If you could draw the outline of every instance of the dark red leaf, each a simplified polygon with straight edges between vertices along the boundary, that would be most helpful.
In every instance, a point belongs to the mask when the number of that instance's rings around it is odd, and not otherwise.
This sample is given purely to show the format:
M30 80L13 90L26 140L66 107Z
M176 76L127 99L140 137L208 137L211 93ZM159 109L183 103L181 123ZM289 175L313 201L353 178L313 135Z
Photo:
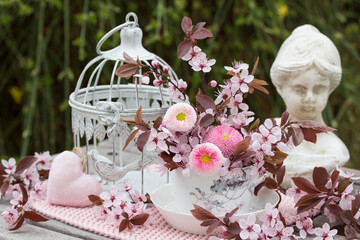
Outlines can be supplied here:
M184 16L181 23L181 27L185 34L188 35L191 33L192 29L192 21L189 17L185 16Z
M210 114L206 114L206 115L202 117L199 124L200 124L200 127L207 127L211 125L214 121L215 120L213 116Z
M9 185L9 180L7 180L5 179L1 186L0 192L1 194L1 196L5 196L7 190L8 190L10 183Z
M303 120L305 121L296 122L294 122L300 126L300 127L305 128L309 128L313 130L317 131L317 133L324 132L331 132L335 130L334 128L329 127L317 122L309 120Z
M121 214L125 219L129 219L129 216L127 212L122 212Z
M123 56L125 60L125 62L128 62L126 63L137 65L138 64L137 61L136 61L132 58L125 52L123 52Z
M206 231L206 233L208 236L219 226L220 222L217 220L212 220L215 222L211 224Z
M13 231L19 229L22 225L23 224L25 219L23 215L17 220L15 227L8 230Z
M278 174L277 173L277 172L276 168L274 164L271 164L267 162L265 162L264 167L266 170L274 175Z
M345 190L349 184L350 183L350 179L348 178L341 180L338 186L338 190L339 194L342 194Z
M135 120L136 124L141 124L143 122L142 117L142 107L141 105L137 111L136 110Z
M211 219L213 220L204 221L199 225L206 227L207 227L215 223L219 223L219 221L215 219Z
M22 202L24 206L27 202L28 200L28 194L26 189L24 185L23 184L19 184L20 190L21 188L22 196Z
M275 151L274 154L274 156L267 156L265 159L265 161L270 163L273 164L279 164L281 163L287 158L288 154L280 151Z
M193 42L189 39L186 38L178 45L177 50L177 54L178 58L181 58L186 55L189 51L189 50L192 46Z
M201 221L206 221L214 219L218 219L217 217L212 214L212 213L205 209L195 204L193 204L193 205L195 209L190 210L192 215L197 219Z
M340 172L338 170L334 170L331 175L332 189L330 190L333 190L335 186L337 181L338 181L339 175Z
M258 127L260 123L260 119L258 117L252 124L249 129L249 133L250 132L255 129L258 128Z
M279 210L279 215L280 219L285 227L287 225L286 222L286 221L284 217Z
M234 209L230 212L226 214L225 213L224 221L225 223L229 223L229 218L231 217L238 211L239 207L238 207Z
M27 156L25 157L19 161L16 167L15 175L16 174L20 174L25 170L32 166L35 162L38 159L34 156Z
M265 186L270 189L276 189L278 188L278 184L277 183L273 178L267 177L265 180Z
M280 185L282 185L280 184L284 181L283 180L285 173L285 166L282 166L277 172L276 178L279 186Z
M28 219L34 222L41 222L48 221L49 219L33 211L25 211L25 215L24 215L26 219Z
M284 126L287 122L289 118L289 112L285 111L282 113L281 119L281 123L280 126Z
M355 228L350 225L346 225L344 229L344 232L347 239L353 239L357 237L357 232Z
M148 213L144 213L136 215L130 219L130 222L135 225L143 225L146 221L148 219L149 215Z
M171 171L179 167L180 166L173 161L173 156L175 155L169 155L169 154L165 152L162 152L158 155L166 162L165 167L166 167Z
M95 206L101 206L103 203L103 199L100 197L96 195L89 195L88 198Z
M343 210L339 205L335 204L331 204L327 206L327 208L330 212L336 219L339 222L341 222L341 218L340 215L343 211Z
M260 85L255 82L254 81L251 85L252 87L268 95L269 93L269 91L267 89Z
M290 127L289 130L289 134L291 135L295 146L297 146L304 140L304 136L302 130L300 128Z
M259 61L259 57L257 57L257 59L254 65L252 70L251 75L254 75L256 70L258 66Z
M326 169L322 167L315 167L313 171L313 181L317 189L318 189L321 191L327 191L327 189L325 187L325 186L329 179L329 175Z
M203 28L206 24L206 22L201 22L197 23L193 29L194 31L198 29Z
M123 150L124 152L126 148L129 144L134 138L140 129L137 129L135 130L131 133L127 139L123 148Z
M317 188L306 179L302 177L293 177L292 179L294 183L299 189L308 193L315 194L320 192Z
M316 143L317 139L316 135L316 131L315 133L312 129L305 128L301 128L302 132L303 132L304 138L305 140L313 143Z
M0 163L0 176L5 175L6 174L4 166ZM0 183L1 183L1 182L0 181Z
M123 78L129 79L131 77L138 72L139 68L139 66L134 64L124 64L120 66L119 66L116 71L116 76Z
M353 218L353 217L350 210L346 210L344 211L343 209L343 211L340 215L342 221L346 224L350 224Z
M193 39L204 39L209 37L213 37L213 35L211 31L207 29L203 28L199 28L197 29L191 34L190 38Z
M261 188L265 186L265 182L263 182L259 184L255 187L254 192L255 196L257 196L259 191L260 191Z
M246 138L244 139L238 143L236 144L235 148L234 155L238 155L246 151L249 147L249 140Z
M137 140L137 147L140 152L142 152L144 147L148 140L151 132L150 131L149 129L148 131L146 131L139 135L138 139Z
M163 119L163 118L164 117L160 116L154 121L153 126L155 129L158 129L162 123Z
M300 205L297 210L298 215L299 214L303 212L307 211L313 208L319 204L324 198L324 197L313 196L311 199L307 199L307 201L302 201ZM310 195L306 195L302 197L298 202L298 203L305 197Z
M352 201L351 211L353 216L355 216L358 211L359 211L360 205L360 195L358 192L355 196L355 199L353 200Z
M197 95L196 97L196 101L202 106L207 109L211 109L215 110L216 108L216 106L213 99L206 95Z
M224 239L232 239L236 237L237 236L229 231L225 231L223 234Z
M123 219L120 224L119 228L119 232L121 232L127 228L129 226L130 222L128 219Z
M227 230L228 231L235 235L238 235L240 233L241 229L238 222L233 222L235 223L230 223Z

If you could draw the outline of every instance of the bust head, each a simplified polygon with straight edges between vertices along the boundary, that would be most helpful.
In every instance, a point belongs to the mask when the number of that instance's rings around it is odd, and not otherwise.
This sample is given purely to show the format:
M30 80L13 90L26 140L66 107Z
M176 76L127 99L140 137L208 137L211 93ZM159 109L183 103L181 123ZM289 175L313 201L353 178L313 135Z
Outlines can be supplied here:
M323 123L321 114L326 106L329 95L340 83L342 73L340 57L338 51L332 41L312 25L304 25L295 29L289 37L284 41L272 66L270 72L272 81L285 103L288 111L293 120L313 120Z

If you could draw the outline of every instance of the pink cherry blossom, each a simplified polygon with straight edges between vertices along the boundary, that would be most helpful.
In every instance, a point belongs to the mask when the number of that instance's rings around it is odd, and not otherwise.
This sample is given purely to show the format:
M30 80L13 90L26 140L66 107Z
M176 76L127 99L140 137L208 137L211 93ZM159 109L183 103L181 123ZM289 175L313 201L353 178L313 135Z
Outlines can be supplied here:
M144 194L140 194L138 190L134 190L134 193L132 194L131 195L132 200L136 203L139 202L145 202L147 199L145 195Z
M306 193L306 192L301 191L294 183L295 182L291 181L291 185L292 187L287 190L286 193L287 196L292 197L294 198L294 202L296 202L302 197L307 194Z
M232 95L231 88L229 85L221 85L219 86L223 89L222 90L219 90L221 91L217 93L217 98L215 100L215 104L217 104L221 103L221 102L226 100Z
M256 216L253 214L252 214L248 216L247 220L241 219L240 221L239 219L239 224L242 230L240 233L240 237L243 239L247 239L254 240L258 239L259 234L261 231L260 225L256 224L255 225L256 220Z
M33 189L31 190L30 195L33 200L45 200L47 195L47 184L48 180L44 180L46 181L41 181L36 183Z
M125 218L122 216L123 210L120 206L117 206L113 208L110 213L111 218L111 222L117 225L120 225L121 221ZM105 215L106 215L104 211L102 214Z
M248 70L244 69L240 74L240 76L238 76L236 75L229 79L232 83L232 91L236 91L240 90L242 93L246 93L249 91L249 87L248 84L252 82L254 78L254 76L248 74Z
M188 52L188 53L185 54L182 58L182 60L187 61L191 60L193 58L197 57L198 54L201 53L202 50L197 46L193 46L195 47L190 48Z
M296 226L299 230L300 236L301 238L305 239L307 235L307 233L312 234L314 234L313 225L312 219L311 218L307 218L303 220L301 220L296 222Z
M322 228L318 228L314 229L314 233L315 233L317 237L314 238L314 240L331 240L335 239L333 237L337 234L337 230L336 229L330 230L330 227L328 223L324 223L326 224L323 224Z
M215 145L211 143L204 143L198 145L194 148L190 154L189 159L190 168L200 175L205 176L212 176L218 173L222 165L223 160L223 156L219 148Z
M22 194L17 191L13 191L13 198L10 202L10 203L13 207L17 206L15 207L23 207L23 199Z
M347 186L347 187L341 195L341 199L339 203L339 205L342 209L346 210L350 210L351 208L352 200L356 199L355 198L352 194L353 188L353 183Z
M16 222L19 216L19 214L17 210L13 208L7 208L1 215L3 220L9 227L14 225Z
M97 213L97 216L99 220L106 220L110 214L110 212L109 208L107 208L102 205L100 206L96 206L94 207Z
M152 128L151 131L150 136L147 143L146 142L146 147L148 151L168 151L168 146L165 142L165 139L169 136L163 132L158 132L156 129Z
M41 170L49 170L51 166L52 157L51 156L49 152L50 151L45 151L47 152L39 153L35 152L35 156L37 159L35 163L38 169Z
M143 84L149 84L150 80L150 79L148 75L136 74L132 76L139 78L139 82Z
M179 162L184 161L182 162L187 162L187 160L192 148L191 147L189 144L180 142L179 144L178 142L176 146L170 146L169 151L175 153L175 157L174 155L173 160L175 162Z
M112 186L110 190L110 192L104 192L100 194L100 197L104 200L103 202L103 206L106 207L106 208L119 206L125 197L126 195L124 192L120 191L115 187L117 186Z
M16 170L16 162L14 158L11 158L7 161L3 159L1 162L5 169L5 172L8 174L5 176L9 176L10 174L14 174Z
M211 80L213 81L210 81L208 85L213 88L217 86L217 81L215 80Z
M160 85L164 82L160 81L162 80L156 79L153 81L153 85L157 87L162 86Z
M160 68L160 64L159 61L155 60L154 59L151 63L151 64L155 69L159 69Z
M240 73L240 71L245 70L247 70L249 67L249 65L245 63L238 62L234 62L233 65L233 67L225 66L224 67L227 71L231 71L235 73Z
M342 169L339 168L335 169L339 171L339 176L343 177L344 178L348 178L354 181L357 180L359 180L360 178L360 177L354 177L355 174L356 173L350 170L346 170L346 171Z
M279 219L279 211L278 209L273 207L270 203L266 203L265 207L265 211L261 212L258 216L259 220L260 220L265 224L271 227L274 227L276 223Z
M280 221L279 221L275 224L275 228L272 229L271 232L270 236L272 236L271 240L289 240L293 239L291 237L293 236L294 228L290 227L285 227L283 223Z
M168 86L167 91L169 95L170 99L176 100L182 97L182 92L180 91L184 91L187 87L187 83L181 79L176 83L178 84L174 83L175 84L170 83Z
M196 71L210 72L211 70L211 66L215 64L216 62L216 60L214 59L207 59L207 58L205 54L198 54L197 57L193 58L189 61L189 63L192 67L193 70Z
M168 73L169 69L170 69L169 66L168 67L167 65L163 66L163 70L162 68L163 72Z

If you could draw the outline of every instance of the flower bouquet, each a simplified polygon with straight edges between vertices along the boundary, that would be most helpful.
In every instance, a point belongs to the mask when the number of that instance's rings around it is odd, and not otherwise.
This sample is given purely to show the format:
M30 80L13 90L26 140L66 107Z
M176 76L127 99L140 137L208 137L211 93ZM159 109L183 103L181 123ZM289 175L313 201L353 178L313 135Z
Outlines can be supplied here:
M243 100L256 90L269 94L265 87L267 83L254 77L258 59L250 72L249 65L240 61L235 61L232 66L224 66L225 70L228 76L219 86L215 100L205 94L208 87L213 88L217 87L218 82L214 80L207 83L206 74L217 61L209 58L197 45L197 40L212 37L212 33L204 27L205 23L201 22L193 26L190 18L184 16L181 26L186 36L177 49L178 57L188 62L192 69L202 73L202 87L196 95L196 103L192 106L187 98L185 92L187 85L186 81L172 82L166 66L161 68L157 61L153 61L150 66L146 66L124 54L126 64L119 67L116 72L119 77L138 78L141 83L150 84L150 75L154 75L153 86L166 86L170 97L177 102L170 107L164 116L160 116L152 123L148 123L142 120L140 106L134 121L124 121L135 126L134 130L127 140L124 148L136 137L137 148L141 151L147 150L158 153L160 163L159 167L163 173L171 172L171 190L175 200L172 204L171 210L175 212L190 212L194 203L215 214L219 214L226 209L232 209L237 208L238 213L248 213L264 209L265 203L259 205L255 196L263 186L276 190L280 185L284 176L285 168L282 164L283 160L287 157L286 150L293 145L298 145L304 139L312 142L316 142L316 133L334 130L311 121L295 122L290 120L288 112L284 112L279 123L274 119L267 119L261 124L259 118L255 121L254 114ZM268 201L276 205L278 196L269 194Z

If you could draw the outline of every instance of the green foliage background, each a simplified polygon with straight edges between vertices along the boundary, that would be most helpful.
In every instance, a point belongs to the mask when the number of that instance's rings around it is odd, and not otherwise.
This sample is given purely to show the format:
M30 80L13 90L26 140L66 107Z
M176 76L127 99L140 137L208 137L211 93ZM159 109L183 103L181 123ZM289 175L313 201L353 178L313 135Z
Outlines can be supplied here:
M325 1L317 0L286 1L282 0L267 1L259 0L180 0L170 1L160 0L124 1L106 0L102 1L88 0L81 1L57 0L0 0L0 54L1 58L0 71L0 157L5 159L11 156L18 157L47 150L53 153L72 148L71 122L70 109L67 102L69 94L74 90L77 78L87 62L96 56L95 47L97 42L107 31L124 22L126 13L133 10L138 16L140 26L144 32L144 47L165 59L172 66L179 76L188 82L191 87L189 94L192 99L199 87L200 75L191 71L190 66L176 57L176 47L183 37L180 26L181 18L186 15L191 17L194 22L207 21L207 26L214 34L214 38L203 41L199 44L210 58L217 58L217 63L211 73L207 75L207 79L221 81L225 75L224 65L230 65L233 60L242 60L251 64L260 56L260 63L256 77L269 81L269 96L260 93L250 96L247 100L251 108L261 119L279 116L285 108L283 102L270 82L269 69L281 44L294 28L305 23L313 24L333 41L341 54L343 70L343 76L341 84L331 96L324 114L325 121L331 126L338 129L338 134L348 147L351 153L350 167L360 167L360 124L356 121L360 115L359 92L360 88L360 16L360 1L340 0ZM116 34L103 47L108 49L119 44L119 38Z

